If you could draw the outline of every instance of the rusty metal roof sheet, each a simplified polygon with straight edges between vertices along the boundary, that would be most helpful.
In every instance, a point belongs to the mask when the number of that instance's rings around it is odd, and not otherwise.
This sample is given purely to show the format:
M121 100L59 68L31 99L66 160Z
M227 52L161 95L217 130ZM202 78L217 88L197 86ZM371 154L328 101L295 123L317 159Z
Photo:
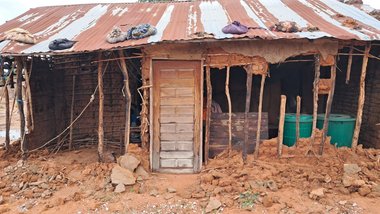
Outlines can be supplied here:
M78 41L72 48L54 53L60 53L90 51L123 47L130 47L166 41L182 41L209 38L218 40L225 39L233 39L246 38L271 40L276 39L294 39L305 38L309 39L330 38L345 40L356 40L367 41L380 40L380 22L363 11L353 6L344 4L335 0L210 0L206 1L168 3L136 3L92 4L56 6L34 8L14 19L0 26L0 33L15 28L22 28L34 34L37 39L37 43L32 45L8 41L0 42L0 53L5 54L18 54L47 53L51 52L48 47L49 42L58 38L66 38ZM129 27L142 23L149 23L157 27L157 34L147 38L136 40L129 40L115 44L106 43L105 37L115 25L120 26L126 31ZM269 27L280 21L293 21L303 28L309 25L318 27L320 31L308 32L286 33L270 31ZM241 35L224 34L220 29L235 20L250 27L261 27L257 29L251 29L248 33ZM351 28L343 23L352 20L361 28ZM207 37L199 37L199 35L207 35Z

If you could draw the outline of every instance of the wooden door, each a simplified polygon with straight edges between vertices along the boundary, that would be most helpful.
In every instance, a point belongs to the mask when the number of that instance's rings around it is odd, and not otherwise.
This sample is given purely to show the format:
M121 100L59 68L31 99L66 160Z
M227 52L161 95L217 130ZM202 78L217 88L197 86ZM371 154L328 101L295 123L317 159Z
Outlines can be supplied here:
M153 61L153 142L152 167L154 171L177 173L189 173L196 172L200 169L200 165L201 117L201 61Z

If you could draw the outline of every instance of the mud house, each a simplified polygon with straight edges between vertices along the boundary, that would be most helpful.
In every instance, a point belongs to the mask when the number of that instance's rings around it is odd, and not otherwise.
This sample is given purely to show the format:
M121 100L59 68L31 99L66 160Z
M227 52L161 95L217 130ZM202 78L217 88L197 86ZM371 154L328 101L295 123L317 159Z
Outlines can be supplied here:
M317 113L345 113L357 118L353 138L353 148L359 143L372 147L379 147L380 132L379 73L379 56L380 22L354 6L346 5L334 0L290 1L270 1L248 0L234 1L221 0L169 3L99 4L71 5L35 8L0 26L0 33L16 28L27 30L35 38L34 44L26 44L8 39L0 43L1 56L4 61L8 60L17 72L17 102L21 118L21 149L26 154L37 149L48 147L53 150L71 149L84 144L97 144L101 161L104 147L115 146L127 152L129 141L140 143L143 148L149 149L151 167L153 171L185 173L198 172L209 157L213 157L228 148L243 150L243 155L259 151L259 141L278 136L281 96L286 95L286 112L295 114L297 107L297 96L301 96L301 113L312 114L316 118ZM128 40L113 44L107 43L105 38L115 25L123 30L147 22L158 30L155 34L145 38ZM249 27L248 32L241 34L222 33L222 28L236 20ZM49 42L60 37L75 41L71 48L55 51L49 50ZM322 132L325 138L327 131L327 121ZM25 91L21 90L23 78Z

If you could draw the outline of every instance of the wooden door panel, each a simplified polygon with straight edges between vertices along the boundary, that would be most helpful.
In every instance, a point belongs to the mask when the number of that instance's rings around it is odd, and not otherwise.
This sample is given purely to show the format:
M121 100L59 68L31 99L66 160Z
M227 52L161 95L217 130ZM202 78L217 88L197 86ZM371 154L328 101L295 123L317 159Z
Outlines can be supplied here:
M189 172L190 169L194 171L198 171L200 136L200 127L201 115L200 111L201 99L200 89L201 63L196 61L153 61L153 89L154 93L153 102L153 149L152 164L154 170L163 171L171 170L171 172Z

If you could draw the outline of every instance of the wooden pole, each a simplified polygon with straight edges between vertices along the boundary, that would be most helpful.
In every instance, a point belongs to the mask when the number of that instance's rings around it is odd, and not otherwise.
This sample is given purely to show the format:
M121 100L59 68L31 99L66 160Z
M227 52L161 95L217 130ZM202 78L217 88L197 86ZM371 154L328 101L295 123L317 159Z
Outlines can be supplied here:
M245 108L244 129L244 133L243 152L243 158L244 162L246 161L247 157L247 149L249 138L249 127L248 114L250 111L251 96L252 88L252 84L253 74L249 71L247 70L246 90L246 97Z
M280 115L279 121L278 134L278 157L279 159L282 155L283 136L283 132L285 119L286 101L286 97L285 95L281 95Z
M141 145L143 149L148 149L149 137L149 104L148 106L149 100L149 88L148 84L149 78L149 73L151 66L151 58L146 56L142 58L142 81L143 85L142 92L141 100L142 98L142 103L140 115L141 125L140 124L141 141Z
M230 66L227 66L226 73L225 91L227 97L228 107L228 114L229 118L228 122L229 128L228 132L229 134L228 143L228 147L229 157L231 156L232 148L232 107L230 93L229 88L230 70Z
M206 66L206 77L207 93L206 114L205 141L205 164L209 163L208 162L209 156L209 150L210 132L211 115L212 97L212 87L211 80L210 67L208 66Z
M318 107L318 97L319 89L320 71L320 57L319 55L315 55L315 74L313 86L313 119L312 128L311 143L311 147L314 143L316 130L317 121Z
M34 130L34 121L32 99L30 84L30 76L32 72L33 64L33 59L32 57L30 64L29 71L28 73L28 69L25 69L25 78L26 92L28 103L27 101L28 107L28 109L27 107L29 114L28 121L30 121L30 123L28 127L29 132L32 132L30 131Z
M7 150L9 149L10 141L10 111L9 100L9 96L8 87L6 83L4 86L5 93L5 97L6 107L5 105L6 111L6 127L5 144L5 149Z
M124 139L125 151L125 155L128 151L128 147L130 142L130 121L131 101L131 94L129 84L129 78L127 66L125 61L124 56L123 50L119 50L119 55L121 59L120 58L120 63L122 68L122 72L124 77L124 86L126 91L125 96L126 94L126 117L125 132Z
M363 58L363 59L360 82L360 88L358 106L356 121L353 138L352 143L352 149L355 150L357 146L359 137L362 120L362 117L365 100L365 83L367 68L369 53L371 48L371 44L367 44L365 48L365 54Z
M336 58L333 66L331 66L331 85L327 100L326 109L323 127L322 141L320 145L320 147L319 154L322 155L323 154L324 146L326 138L328 132L329 120L331 110L333 99L335 89L336 71Z
M70 124L73 124L70 126L69 135L69 148L70 152L72 150L73 134L73 128L74 124L73 123L74 115L75 96L75 88L76 80L76 76L75 74L73 75L72 94L70 116ZM99 69L98 71L98 76L99 74ZM100 61L99 63L101 63Z
M298 141L299 143L300 135L300 119L301 103L301 97L299 96L298 95L296 99L297 103L296 118L296 140L295 145L297 148Z
M25 159L27 154L26 140L25 135L25 118L23 101L22 92L22 75L23 65L22 60L19 56L15 59L16 61L16 68L17 74L16 82L17 86L16 93L18 108L19 113L20 117L20 127L21 145L21 149L23 158Z
M260 93L259 98L258 115L258 120L256 138L255 152L254 155L257 160L259 153L259 146L261 139L261 132L262 114L262 107L264 88L266 78L266 74L263 74L261 80Z
M350 80L350 75L352 66L353 54L353 45L350 46L348 61L347 69L346 78L346 84L348 84Z
M98 158L99 162L103 162L104 160L104 115L103 117L104 109L104 101L103 82L103 62L99 62L98 65L98 79L99 99L99 111L98 136ZM101 51L98 56L98 59L101 60L102 56L102 55Z

